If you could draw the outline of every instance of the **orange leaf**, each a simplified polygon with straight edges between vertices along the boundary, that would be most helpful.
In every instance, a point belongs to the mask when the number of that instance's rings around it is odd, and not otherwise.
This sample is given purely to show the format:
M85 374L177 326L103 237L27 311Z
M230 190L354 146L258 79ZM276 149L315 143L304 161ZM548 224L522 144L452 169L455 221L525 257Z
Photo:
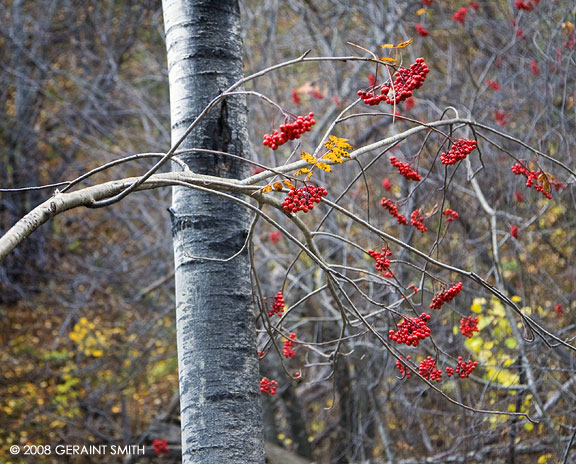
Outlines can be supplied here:
M380 58L381 61L390 62L395 62L397 61L396 58L388 57L384 57Z
M295 188L295 187L289 180L285 180L283 181L285 185L289 188Z
M537 181L540 185L541 183L544 192L549 192L551 188L550 181L552 176L543 172L538 176Z
M263 193L268 193L272 191L272 186L269 184L265 186L262 190Z
M282 182L274 182L273 184L273 188L277 191L281 191L283 189L283 185Z
M384 48L386 49L395 48L394 44L384 44L386 45L382 45L379 47Z
M396 45L396 48L403 48L411 44L413 41L414 40L410 39L409 40L402 42Z

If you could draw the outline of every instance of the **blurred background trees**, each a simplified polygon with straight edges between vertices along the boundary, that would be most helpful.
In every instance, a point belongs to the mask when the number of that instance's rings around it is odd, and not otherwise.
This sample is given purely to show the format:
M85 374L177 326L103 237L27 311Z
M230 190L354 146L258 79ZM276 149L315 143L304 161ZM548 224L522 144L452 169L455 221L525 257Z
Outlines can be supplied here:
M395 359L355 320L338 347L342 356L329 357L341 335L342 316L323 288L322 273L284 237L261 220L254 233L254 275L258 277L257 304L267 313L277 292L282 289L290 311L274 341L282 351L282 336L297 332L296 357L282 360L289 374L300 370L304 380L296 383L287 376L262 324L258 347L269 353L261 362L261 373L280 382L276 396L264 398L267 440L317 462L562 462L574 432L574 355L564 348L549 349L539 338L528 344L507 309L480 287L466 283L461 295L444 309L434 328L442 360L460 354L480 362L475 376L441 384L458 401L478 408L528 412L541 420L537 425L513 417L476 414L447 403L416 378L399 378ZM58 217L30 238L0 267L0 358L5 369L0 384L0 449L14 443L145 443L167 438L167 423L176 421L177 372L168 189L138 193L109 209L75 210ZM382 55L379 45L415 39L402 53L404 66L424 56L431 70L423 88L395 111L420 122L453 117L452 105L459 114L513 137L574 168L575 14L568 2L447 2L250 1L242 2L246 74L300 55L310 48L314 57L365 54L348 41ZM7 189L60 182L127 154L166 151L170 143L168 93L160 1L12 1L0 5L1 75L0 104L0 226L3 231L53 190L11 192ZM332 200L346 191L339 204L380 228L440 260L477 273L502 290L545 327L565 338L574 333L574 182L566 170L485 128L476 130L481 152L456 170L446 171L436 160L446 148L441 137L419 135L380 155L359 180L352 163L316 180L326 185ZM387 79L373 64L320 62L288 67L247 84L296 115L314 111L318 122L298 150L312 152L335 117L356 98L356 91ZM374 260L337 237L380 251L384 244L348 218L332 213L323 224L316 243L322 255L375 301L396 306L399 297L373 270ZM357 106L350 113L370 113L345 119L332 132L357 148L411 127L411 123L391 117L392 108ZM261 145L262 136L284 121L274 107L254 98L248 100L252 158L270 167L285 164L296 144L273 151ZM398 263L392 267L399 282L421 288L410 302L425 309L440 286L418 270ZM551 202L511 172L512 155L534 169L551 174ZM403 211L422 210L429 232L399 226L379 204L383 196L393 199ZM350 298L372 316L373 327L385 333L400 320L369 305L349 286ZM146 159L120 166L94 177L92 182L140 174L153 162ZM418 188L400 176L386 158L390 154L418 169L424 179ZM478 316L481 331L465 341L457 331L461 316ZM445 227L438 209L457 209L460 218ZM314 228L328 210L319 206L304 222ZM410 259L400 248L392 246L394 261ZM296 235L298 230L279 213L274 216ZM419 347L418 356L436 355L435 347ZM459 276L435 273L449 286Z

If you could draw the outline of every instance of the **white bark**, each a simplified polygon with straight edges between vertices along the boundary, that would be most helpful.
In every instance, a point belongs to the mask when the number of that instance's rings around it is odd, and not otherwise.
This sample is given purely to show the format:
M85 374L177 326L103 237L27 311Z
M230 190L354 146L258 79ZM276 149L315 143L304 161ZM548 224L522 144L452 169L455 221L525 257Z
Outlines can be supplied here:
M252 303L249 259L246 251L226 262L211 259L228 258L241 249L247 236L250 217L245 208L229 200L223 200L209 194L180 187L173 187L172 215L175 263L176 299L183 463L264 463L258 362L256 357L255 320ZM194 0L163 0L168 55L172 132L173 141L178 140L190 123L212 99L242 77L242 46L240 32L238 1ZM181 148L198 147L224 151L245 157L248 145L246 110L243 100L237 96L227 99L207 116L183 143ZM240 160L203 153L180 155L193 172L224 177L241 178L246 170Z

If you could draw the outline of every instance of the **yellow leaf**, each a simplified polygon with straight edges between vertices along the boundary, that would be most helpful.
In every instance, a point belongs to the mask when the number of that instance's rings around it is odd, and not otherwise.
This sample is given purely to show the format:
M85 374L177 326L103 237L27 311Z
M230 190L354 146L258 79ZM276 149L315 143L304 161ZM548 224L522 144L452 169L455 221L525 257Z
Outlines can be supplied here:
M340 157L337 153L330 151L332 152L327 152L323 157L323 159L338 163L342 163L343 161L341 155Z
M313 171L310 171L306 177L307 181L308 180L312 177L313 173Z
M534 424L528 422L524 424L524 429L528 432L532 431L534 428Z
M471 310L475 313L479 313L482 312L482 307L481 305L477 303L473 303L471 306Z
M262 190L263 193L268 193L272 191L272 187L269 183L269 185L265 186Z
M302 152L300 156L301 156L302 159L311 164L313 164L317 162L316 158L308 153L304 152Z
M394 58L390 57L384 57L380 58L381 61L390 62L394 62L398 61Z
M307 168L304 168L300 169L293 175L297 176L303 174L308 173L311 171Z
M281 191L283 188L283 183L278 181L273 183L273 188L277 191Z
M482 340L482 339L478 337L474 337L474 338L466 340L465 342L465 346L471 351L475 353L477 353L481 350L483 341Z
M410 39L409 40L402 42L396 45L396 48L403 48L411 44L413 41L414 40Z
M285 180L283 181L285 185L289 188L295 188L295 187L289 180Z
M518 303L522 301L522 298L516 295L515 295L511 297L511 300L516 303Z
M331 172L332 169L331 168L328 164L322 162L318 162L316 165L318 168L326 172Z
M505 344L509 349L513 349L517 347L517 343L515 338L511 337L508 338L506 338L505 343Z
M329 140L333 142L338 148L345 149L352 149L351 145L347 143L348 139L336 137L337 136L329 135Z
M426 13L426 9L425 8L421 8L415 12L419 16Z
M394 44L385 44L380 46L382 48L389 49L394 48Z

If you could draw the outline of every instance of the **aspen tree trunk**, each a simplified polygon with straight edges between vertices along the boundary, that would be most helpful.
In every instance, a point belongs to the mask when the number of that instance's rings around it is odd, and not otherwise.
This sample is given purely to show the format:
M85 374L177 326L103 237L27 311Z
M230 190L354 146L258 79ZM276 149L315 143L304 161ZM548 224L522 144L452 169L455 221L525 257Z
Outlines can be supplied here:
M262 435L258 361L256 357L255 324L251 293L249 257L245 251L230 261L219 261L230 257L241 249L247 237L250 219L249 211L234 202L212 195L180 187L174 187L171 212L175 260L176 300L183 463L264 463L264 451ZM243 53L238 0L163 0L170 92L172 138L175 142L212 98L243 77ZM247 113L244 99L236 97L228 99L211 113L192 133L180 148L200 147L248 156ZM241 177L245 171L245 163L226 157L195 153L179 157L195 172L226 177Z

